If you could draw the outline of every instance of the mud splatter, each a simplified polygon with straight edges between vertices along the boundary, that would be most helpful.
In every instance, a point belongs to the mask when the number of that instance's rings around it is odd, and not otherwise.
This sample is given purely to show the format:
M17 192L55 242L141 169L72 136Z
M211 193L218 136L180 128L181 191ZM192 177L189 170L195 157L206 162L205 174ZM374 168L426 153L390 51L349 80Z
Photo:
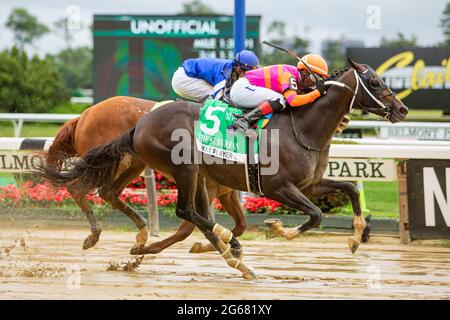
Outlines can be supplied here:
M142 255L126 262L116 263L118 262L112 262L110 261L106 271L121 271L132 272L136 270L141 264L144 258L144 255Z
M17 272L17 276L29 278L60 278L66 276L66 269L64 268L53 268L46 265L41 264L37 264L26 268Z

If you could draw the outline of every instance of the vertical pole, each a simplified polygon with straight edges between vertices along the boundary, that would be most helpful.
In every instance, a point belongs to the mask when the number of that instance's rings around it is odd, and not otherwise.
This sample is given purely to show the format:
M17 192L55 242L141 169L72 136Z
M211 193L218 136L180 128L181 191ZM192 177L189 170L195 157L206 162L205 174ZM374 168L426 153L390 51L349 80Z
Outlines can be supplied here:
M20 120L12 120L13 125L14 129L14 137L20 137L21 135L21 130L23 126L23 119L18 119Z
M245 0L235 0L234 3L234 54L235 54L245 49L246 29L246 23L245 4Z
M157 206L156 193L156 186L155 181L154 172L151 168L146 168L144 172L148 202L148 210L149 230L151 236L159 236L159 218Z
M402 244L406 244L410 243L409 221L408 216L408 204L407 181L407 161L403 160L398 163L397 168L398 187L399 197L399 224L400 240Z

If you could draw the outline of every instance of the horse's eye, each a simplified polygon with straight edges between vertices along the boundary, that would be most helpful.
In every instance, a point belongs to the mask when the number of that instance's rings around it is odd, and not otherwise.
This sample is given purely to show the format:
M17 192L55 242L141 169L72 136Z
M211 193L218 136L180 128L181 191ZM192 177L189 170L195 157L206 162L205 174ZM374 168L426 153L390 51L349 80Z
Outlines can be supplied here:
M371 87L374 88L378 88L380 86L380 82L377 80L379 79L374 78L370 79L370 83L369 81Z

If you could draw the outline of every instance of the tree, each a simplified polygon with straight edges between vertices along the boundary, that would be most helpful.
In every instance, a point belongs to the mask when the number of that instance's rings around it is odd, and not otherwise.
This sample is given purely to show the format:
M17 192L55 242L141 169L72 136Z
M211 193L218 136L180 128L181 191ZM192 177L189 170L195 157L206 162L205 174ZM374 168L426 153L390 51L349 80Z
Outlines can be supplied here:
M6 23L6 27L8 27L14 33L15 41L21 51L23 50L25 45L31 44L37 39L41 37L45 34L49 32L49 30L47 26L39 22L37 18L28 13L27 9L19 8L14 8L10 14Z
M56 55L52 57L54 61L56 69L59 71L64 80L65 87L72 92L82 88L92 88L92 49L88 47L80 47L75 49L68 48L60 52Z
M0 53L0 112L22 112L26 113L41 112L47 112L56 105L68 100L68 96L64 87L61 76L55 68L52 59L48 57L41 59L36 55L29 59L25 52L14 47L9 51L7 50Z
M192 1L187 3L183 3L182 6L183 8L181 13L187 15L209 15L216 14L216 12L209 6L203 3L199 0L194 0Z
M406 38L404 34L400 32L397 34L397 38L389 39L382 37L380 45L380 47L387 48L399 48L416 47L417 45L417 37L413 34L410 39Z
M334 70L345 67L346 62L345 61L345 54L343 46L341 40L327 40L324 44L322 50L323 58L327 61L329 66L329 70Z
M286 27L284 22L280 21L273 21L269 26L267 30L267 34L269 41L273 43L278 45L287 47L298 55L302 56L307 53L309 44L309 40L295 36L291 39L286 39ZM267 47L264 47L261 59L263 65L282 64L288 64L295 65L298 60L291 56L286 53L279 50Z
M445 36L444 45L450 45L450 2L448 3L447 3L446 7L443 13L443 17L441 20L440 26L443 30L444 36Z

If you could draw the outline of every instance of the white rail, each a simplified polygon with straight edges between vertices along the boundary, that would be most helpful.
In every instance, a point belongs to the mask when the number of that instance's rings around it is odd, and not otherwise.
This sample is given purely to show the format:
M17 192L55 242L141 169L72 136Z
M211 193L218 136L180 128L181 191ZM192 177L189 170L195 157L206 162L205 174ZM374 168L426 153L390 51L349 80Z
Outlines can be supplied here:
M413 127L420 128L446 128L450 129L450 122L403 122L394 124L387 121L359 120L351 120L350 123L350 128L367 129L391 128L400 128L398 127L409 128Z
M394 124L387 121L368 121L352 120L349 125L349 129L375 129L378 133L380 138L399 137L407 137L410 139L435 140L450 140L450 122L405 122ZM17 113L0 113L0 121L12 121L14 128L14 137L20 137L23 122L65 122L79 116L78 114L61 114Z
M10 121L13 123L14 131L14 137L20 137L22 128L24 122L65 122L79 116L78 114L51 114L29 113L0 113L0 121Z
M347 143L361 144L366 145L392 145L390 146L398 145L402 145L425 146L445 146L450 147L450 141L440 141L442 140L434 141L419 140L399 139L389 139L367 138L340 138L336 137L332 139L334 142Z
M330 151L330 158L365 158L388 159L450 159L450 143L440 142L442 144L431 144L430 142L416 141L409 141L406 143L402 141L396 141L391 145L386 144L391 140L386 141L374 139L350 139L357 144L332 144ZM46 150L51 144L54 138L42 138L38 139L28 138L0 138L0 150L20 150L23 142L29 145L36 141L38 145L42 145ZM373 140L371 144L363 144L368 140ZM384 144L375 144L380 141Z
M450 159L450 146L437 146L429 145L431 146L417 145L372 145L350 144L332 144L330 151L330 157L335 158L368 158L391 159Z

